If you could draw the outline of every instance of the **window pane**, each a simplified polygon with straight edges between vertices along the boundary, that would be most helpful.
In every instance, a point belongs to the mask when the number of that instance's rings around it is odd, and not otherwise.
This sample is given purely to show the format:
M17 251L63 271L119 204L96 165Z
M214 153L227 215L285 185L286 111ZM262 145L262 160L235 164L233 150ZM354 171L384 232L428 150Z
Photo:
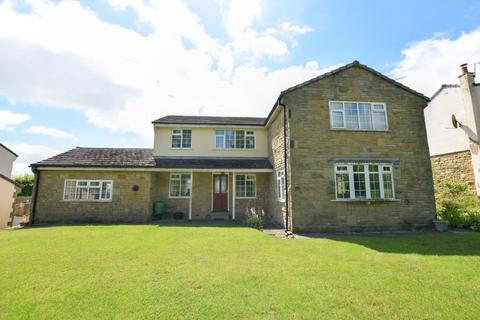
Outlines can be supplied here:
M246 149L255 149L255 136L253 135L247 135L246 138L246 146L245 144Z
M339 102L331 102L330 105L331 110L343 110L343 103Z
M347 199L350 198L350 190L349 177L348 173L337 173L336 176L336 182L337 198L343 199Z
M191 179L190 174L183 174L182 173L181 178L180 194L182 197L186 197L190 196Z
M235 147L238 149L242 149L245 148L245 131L241 130L237 130L235 136L236 143Z
M88 199L91 200L99 200L100 198L100 188L99 186L97 187L90 187L88 193Z
M234 148L235 146L235 131L231 130L226 130L225 133L225 147L228 148Z
M101 198L107 200L111 198L111 189L112 185L111 182L102 182L102 193Z
M376 199L381 198L380 183L380 179L378 169L378 165L369 165L369 170L370 190L370 196L372 199Z
M182 148L189 148L191 147L191 143L192 131L188 129L189 130L183 130L182 133Z
M236 179L235 184L236 188L235 192L237 197L245 197L245 183L246 183L245 179L245 175L236 175Z
M371 104L363 103L359 103L358 107L359 111L359 127L362 129L372 129L372 123L371 108Z
M332 122L332 127L335 128L342 128L344 127L343 116L343 112L339 111L333 111L331 112Z
M75 199L76 183L76 181L74 180L69 180L65 182L64 199L67 200L71 200Z
M181 146L181 136L179 135L172 135L172 143L171 147L174 148L180 148Z
M246 197L255 197L256 193L256 189L255 180L247 180L246 183Z
M350 129L357 129L359 128L358 119L358 113L357 104L355 103L345 103L344 106L345 117L346 127Z
M384 197L388 199L392 199L393 197L393 188L392 177L391 173L384 173L383 176L384 193Z
M225 139L223 135L217 135L216 138L216 148L224 148L224 143Z
M353 165L353 173L355 194L355 198L365 198L366 196L366 189L365 180L364 165Z
M77 187L76 192L76 196L74 197L78 200L88 200L88 187Z
M372 113L373 123L373 125L374 129L379 130L385 130L387 129L386 116L385 111L381 112L382 111L376 111Z

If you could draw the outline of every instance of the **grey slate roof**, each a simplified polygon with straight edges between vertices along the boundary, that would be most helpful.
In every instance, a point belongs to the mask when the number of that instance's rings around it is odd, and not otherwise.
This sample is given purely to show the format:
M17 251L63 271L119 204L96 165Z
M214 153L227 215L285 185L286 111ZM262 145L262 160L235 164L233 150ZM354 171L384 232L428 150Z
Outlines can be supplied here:
M263 126L265 122L266 118L250 117L225 117L203 116L187 116L169 115L153 121L152 124L176 124L199 125L234 125L257 126Z
M101 167L102 168L162 168L166 169L170 168L175 169L271 169L272 166L268 158L229 158L207 157L153 157L153 149L139 148L82 148L78 147L76 148L31 165L31 167L56 167L89 168Z

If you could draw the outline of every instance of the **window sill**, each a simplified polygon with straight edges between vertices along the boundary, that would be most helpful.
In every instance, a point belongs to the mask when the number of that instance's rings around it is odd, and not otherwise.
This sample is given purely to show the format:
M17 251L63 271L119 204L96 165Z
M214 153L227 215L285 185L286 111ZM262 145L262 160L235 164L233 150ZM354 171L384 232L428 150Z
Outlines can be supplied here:
M110 203L112 202L111 198L110 200L79 200L75 199L69 200L64 199L60 200L63 202L80 203L90 202L97 203Z
M399 202L402 200L398 199L333 199L335 200L331 200L331 202L337 202L356 203L369 203L373 202L377 203L382 202Z
M256 151L255 147L254 149L240 148L236 149L238 148L214 148L213 151Z
M333 131L340 131L357 132L372 132L387 133L391 131L388 129L384 130L362 129L357 129L339 128L331 128L328 130Z
M171 147L168 149L173 150L195 150L192 148L175 148Z
M237 197L236 195L235 199L240 200L246 200L253 199L257 199L257 197Z
M169 199L190 199L190 196L177 196L179 197L172 196L168 196Z

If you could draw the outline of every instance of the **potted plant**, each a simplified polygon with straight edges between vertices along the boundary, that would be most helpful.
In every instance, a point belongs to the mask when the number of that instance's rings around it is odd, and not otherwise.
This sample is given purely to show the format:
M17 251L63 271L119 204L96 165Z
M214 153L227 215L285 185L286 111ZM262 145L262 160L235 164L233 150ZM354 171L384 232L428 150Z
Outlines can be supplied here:
M448 221L436 219L437 220L433 220L433 223L436 231L440 232L444 232L448 230Z

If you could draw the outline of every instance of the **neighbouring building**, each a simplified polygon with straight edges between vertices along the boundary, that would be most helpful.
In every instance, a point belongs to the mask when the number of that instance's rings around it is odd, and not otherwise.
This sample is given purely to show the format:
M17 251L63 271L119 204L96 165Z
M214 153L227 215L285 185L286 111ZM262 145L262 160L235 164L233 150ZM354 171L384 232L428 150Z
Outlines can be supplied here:
M425 110L425 118L430 152L434 176L438 180L451 180L468 183L472 194L480 195L480 151L478 133L480 129L480 83L475 82L475 72L469 72L467 64L462 64L458 84L445 84L432 96L431 101Z
M13 217L13 207L15 198L17 193L21 191L22 186L11 179L13 163L16 159L18 155L4 145L0 143L0 229L6 228L11 225Z
M241 220L251 208L264 213L269 223L283 226L295 232L332 232L428 228L435 216L433 184L423 111L430 99L354 60L354 62L283 91L266 118L186 116L166 116L154 121L154 145L152 149L94 148L77 148L31 165L36 177L32 214L34 223L110 222L147 222L151 220L153 203L160 200L166 203L168 210L183 213L187 220L223 218Z

